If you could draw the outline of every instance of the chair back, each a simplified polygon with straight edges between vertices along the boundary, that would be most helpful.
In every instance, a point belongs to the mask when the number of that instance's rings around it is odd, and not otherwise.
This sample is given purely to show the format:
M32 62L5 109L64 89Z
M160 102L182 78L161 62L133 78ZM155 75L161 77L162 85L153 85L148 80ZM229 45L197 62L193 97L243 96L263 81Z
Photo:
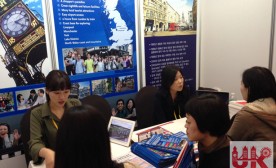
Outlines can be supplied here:
M218 89L206 87L198 87L198 90L202 90L211 91L218 91Z
M109 123L110 118L112 114L111 113L111 107L109 103L108 104L107 100L102 97L98 95L91 95L87 96L80 100L82 103L83 104L91 105L92 106L96 108L101 112L102 112L103 115L107 123Z
M139 90L135 97L136 111L138 127L138 129L141 129L154 125L154 104L155 94L156 94L158 90L156 87L150 86L145 86Z
M23 144L23 145L25 156L26 162L28 166L29 163L32 159L29 152L29 147L28 142L30 139L30 115L32 110L37 107L41 105L38 105L40 104L36 105L30 108L26 111L21 119L20 124L21 133L21 137Z

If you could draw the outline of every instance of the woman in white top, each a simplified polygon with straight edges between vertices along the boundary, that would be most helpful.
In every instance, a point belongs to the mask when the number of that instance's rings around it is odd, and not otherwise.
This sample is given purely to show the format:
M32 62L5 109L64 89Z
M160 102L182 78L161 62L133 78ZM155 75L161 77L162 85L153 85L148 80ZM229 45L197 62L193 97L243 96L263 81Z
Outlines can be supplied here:
M100 58L99 56L97 67L97 71L99 72L103 72L104 70L104 63L101 56Z

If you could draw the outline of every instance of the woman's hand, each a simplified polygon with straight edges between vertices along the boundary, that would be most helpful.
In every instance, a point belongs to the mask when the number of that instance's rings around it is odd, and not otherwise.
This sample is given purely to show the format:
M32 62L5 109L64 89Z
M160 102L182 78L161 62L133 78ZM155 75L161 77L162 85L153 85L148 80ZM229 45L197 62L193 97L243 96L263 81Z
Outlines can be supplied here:
M51 150L51 152L49 151L48 155L45 159L46 168L54 168L54 162L55 156L55 152Z
M54 167L55 152L54 151L48 148L43 148L39 151L39 155L45 159L45 162L46 168L54 168Z
M20 138L21 136L18 132L18 131L16 128L13 132L13 140L12 144L13 146L17 146Z
M18 130L16 128L13 133L14 139L14 140L18 140L21 136L18 132Z
M117 112L116 112L115 108L112 108L112 116L116 116Z

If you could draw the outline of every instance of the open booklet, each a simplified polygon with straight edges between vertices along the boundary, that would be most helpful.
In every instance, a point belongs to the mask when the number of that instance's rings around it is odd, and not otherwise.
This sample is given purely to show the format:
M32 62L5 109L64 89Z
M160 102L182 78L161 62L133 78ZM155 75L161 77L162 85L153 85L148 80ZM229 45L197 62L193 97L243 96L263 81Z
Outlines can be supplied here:
M125 163L133 165L136 167L143 168L152 168L156 167L152 165L143 159L136 155L131 152L130 152L126 153L126 154L119 157L115 158L115 161L118 163Z
M159 126L155 126L157 127L150 128L138 133L137 132L138 138L138 142L140 142L148 139L153 135L158 134L169 135L173 134L171 132Z

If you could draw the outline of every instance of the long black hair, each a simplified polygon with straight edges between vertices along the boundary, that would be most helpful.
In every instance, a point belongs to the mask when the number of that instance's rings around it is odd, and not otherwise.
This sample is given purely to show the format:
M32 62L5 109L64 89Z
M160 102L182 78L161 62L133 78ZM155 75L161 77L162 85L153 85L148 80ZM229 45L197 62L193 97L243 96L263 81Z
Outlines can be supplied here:
M131 99L128 99L125 106L128 111L132 113L134 108L135 108L135 104L134 99L130 98ZM133 105L131 109L128 108L128 104L131 100L133 104Z
M184 76L181 68L178 67L173 65L167 65L166 67L162 69L161 76L161 87L167 90L170 90L171 85L174 83L177 72L180 72L184 79ZM185 82L183 82L183 90L185 87Z
M6 123L0 123L0 126L6 126L8 130L8 134L7 132L8 135L9 140L10 139L11 129L10 130L10 125ZM0 136L0 149L6 148L5 144L4 139L3 140Z
M55 161L55 168L101 168L109 168L114 167L114 162L112 162L111 157L110 145L109 136L107 129L107 121L103 117L101 113L95 108L91 106L87 105L81 106L76 106L69 109L65 112L60 124L57 134L56 146Z
M242 75L242 81L244 85L244 87L248 89L247 102L252 102L258 99L267 98L271 97L272 98L276 101L276 85L275 78L272 72L268 69L264 67L255 66L244 71Z

